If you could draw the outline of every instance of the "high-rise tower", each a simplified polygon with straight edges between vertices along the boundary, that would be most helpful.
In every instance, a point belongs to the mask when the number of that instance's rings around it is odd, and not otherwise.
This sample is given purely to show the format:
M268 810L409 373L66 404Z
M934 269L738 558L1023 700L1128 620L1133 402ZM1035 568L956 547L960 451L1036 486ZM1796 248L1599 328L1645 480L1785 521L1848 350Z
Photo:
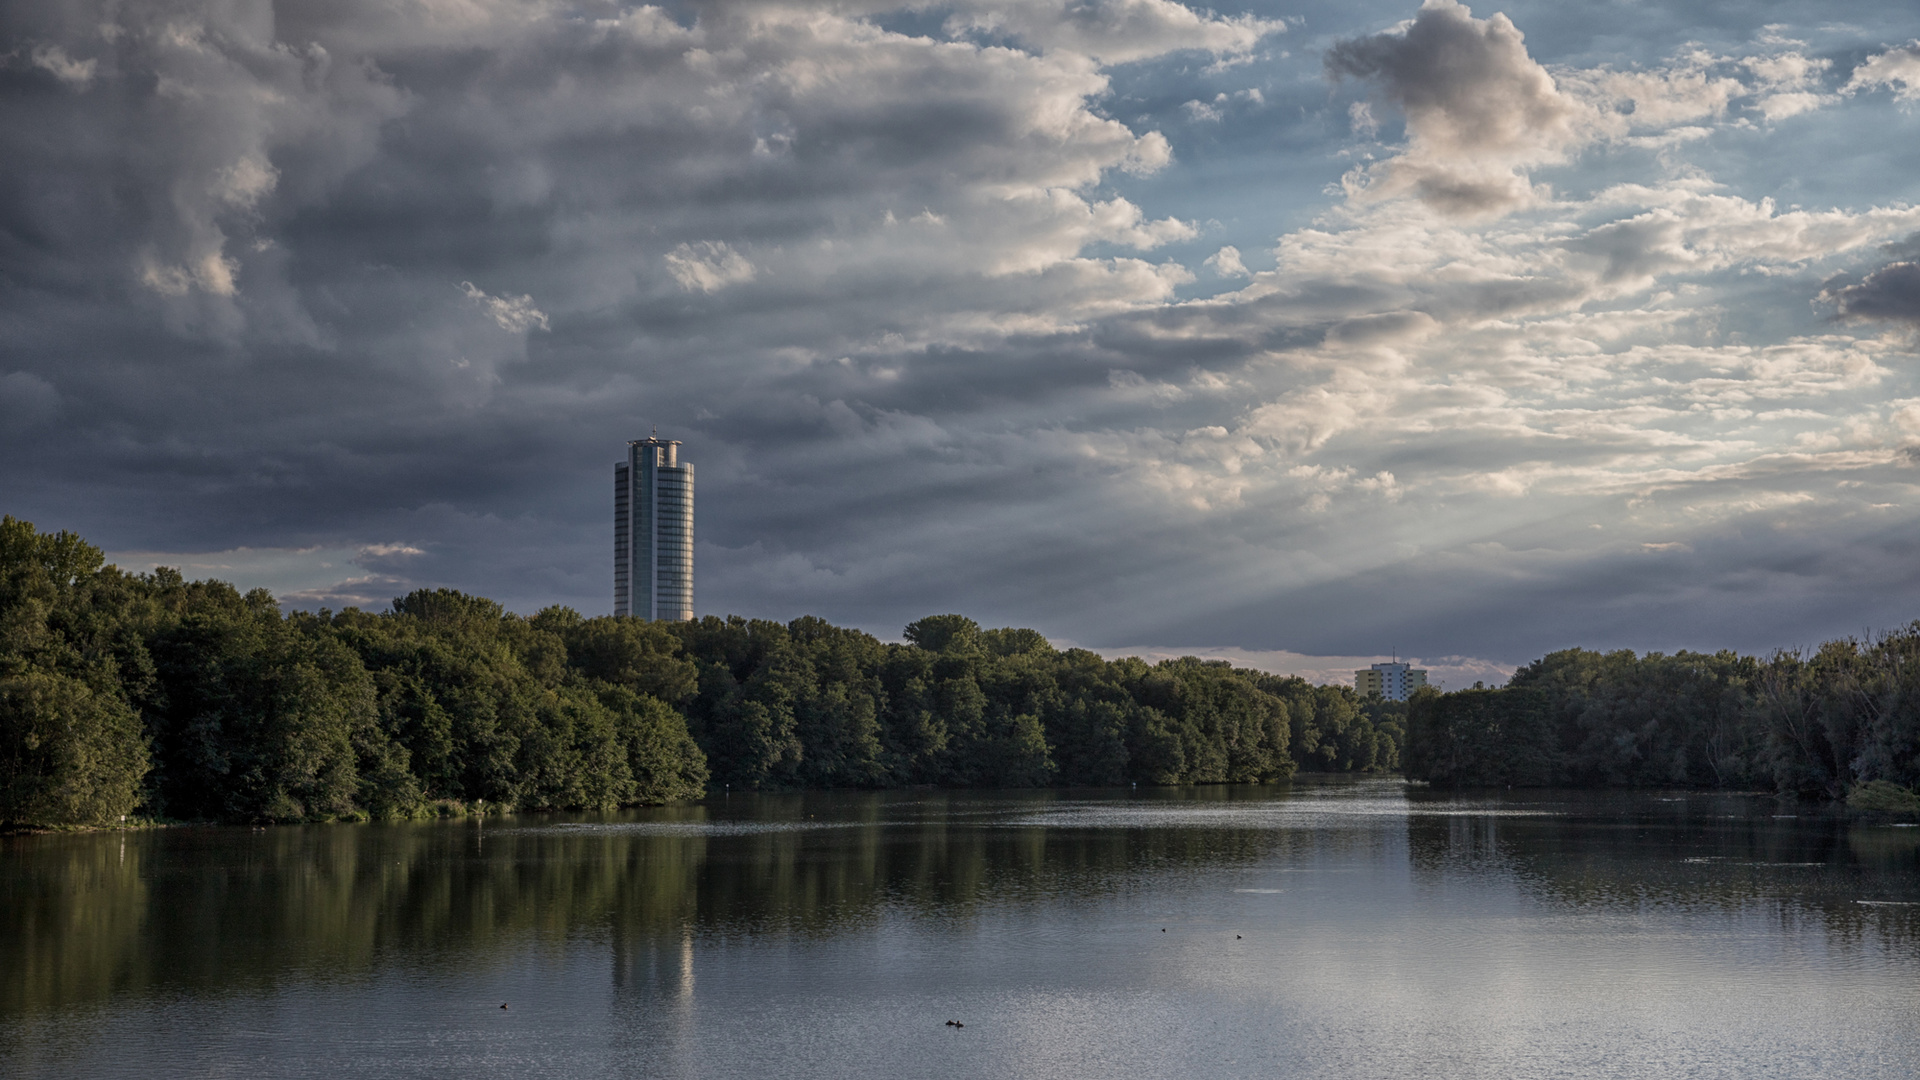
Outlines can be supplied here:
M690 620L693 616L692 587L693 561L693 466L676 460L680 442L655 437L629 442L629 460L615 465L615 538L614 613L653 620Z

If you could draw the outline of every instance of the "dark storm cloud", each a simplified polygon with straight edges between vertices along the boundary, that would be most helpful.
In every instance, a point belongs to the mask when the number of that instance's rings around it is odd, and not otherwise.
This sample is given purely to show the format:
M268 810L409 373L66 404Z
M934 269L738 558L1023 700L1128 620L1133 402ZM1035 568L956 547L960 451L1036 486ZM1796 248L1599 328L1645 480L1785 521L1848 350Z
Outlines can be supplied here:
M1187 226L1148 221L1124 201L1073 194L1111 168L1155 168L1165 145L1087 111L1104 80L1088 61L877 34L860 21L771 6L706 6L676 20L648 7L473 5L426 19L383 5L181 5L73 6L14 11L4 29L8 53L48 62L5 65L8 368L0 377L10 436L46 426L10 495L121 547L301 544L340 534L423 544L412 572L483 583L478 547L509 548L488 508L504 503L550 525L513 565L511 599L541 594L541 547L566 567L598 547L605 460L649 420L707 437L710 472L817 443L862 411L882 429L899 409L940 401L959 411L1106 379L1106 366L1045 365L1016 345L1005 355L927 341L927 320L1026 320L1041 330L1085 308L1166 295L1161 273L1144 263L1071 261L1091 241L1149 248ZM1254 20L1218 21L1150 2L1119 21L1026 14L1018 32L1037 41L1100 36L1107 53L1143 56L1169 47L1242 48L1276 27ZM857 410L834 396L851 368L870 385ZM1036 278L996 283L1004 263L1034 266ZM821 242L851 258L820 265ZM859 362L818 368L844 350ZM560 594L593 598L598 581Z
M1329 97L1314 56L1281 70L1278 22L1154 0L965 2L904 12L884 3L213 4L15 6L0 17L0 489L9 510L131 552L282 551L261 581L306 557L329 575L281 587L297 604L374 604L417 584L455 584L531 611L554 601L606 610L609 464L654 423L699 469L699 609L783 617L812 612L886 632L927 611L960 609L1098 644L1180 643L1361 650L1401 617L1441 653L1447 637L1505 651L1552 630L1555 580L1572 604L1615 595L1620 633L1675 610L1651 582L1742 581L1817 549L1805 523L1845 518L1844 543L1874 551L1868 520L1906 498L1910 379L1888 340L1748 334L1762 284L1806 313L1804 285L1920 222L1897 198L1864 191L1855 210L1785 209L1668 163L1715 124L1733 130L1783 92L1809 110L1876 103L1905 86L1898 57L1807 82L1800 46L1759 41L1744 55L1548 73L1512 20L1437 1L1385 34L1326 21L1330 68L1354 79ZM1204 199L1185 192L1187 145L1299 182L1284 198L1322 214L1307 227L1234 240L1250 269L1222 295L1183 302L1221 240ZM1859 576L1814 560L1804 596L1842 598L1863 589ZM1631 183L1566 183L1590 145ZM1368 88L1384 122L1372 134L1342 111Z
M1833 305L1837 314L1843 317L1900 322L1920 325L1920 262L1895 262L1872 271L1856 282L1831 286L1821 291L1820 300Z

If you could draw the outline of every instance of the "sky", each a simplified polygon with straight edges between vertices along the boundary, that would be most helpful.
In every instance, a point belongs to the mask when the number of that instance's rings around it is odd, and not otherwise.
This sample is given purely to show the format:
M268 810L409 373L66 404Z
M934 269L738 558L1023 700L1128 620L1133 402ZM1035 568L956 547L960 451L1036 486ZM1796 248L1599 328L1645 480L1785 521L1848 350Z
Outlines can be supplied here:
M291 608L379 608L416 587L457 587L529 614L551 604L610 612L612 464L654 428L696 466L696 611L786 620L807 613L894 639L908 620L949 610L1111 654L1202 654L1327 679L1395 654L1460 687L1564 647L1767 651L1902 626L1920 614L1920 13L1907 3L1267 3L1199 8L1164 0L1014 0L625 3L582 0L344 0L334 3L67 1L0 10L0 511L98 543L117 564L269 588Z

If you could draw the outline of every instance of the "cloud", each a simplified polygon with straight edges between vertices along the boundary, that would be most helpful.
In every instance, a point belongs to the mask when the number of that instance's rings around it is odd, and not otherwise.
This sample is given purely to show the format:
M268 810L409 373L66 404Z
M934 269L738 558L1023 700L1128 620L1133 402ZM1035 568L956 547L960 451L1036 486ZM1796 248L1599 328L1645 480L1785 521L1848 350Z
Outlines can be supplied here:
M1216 105L1204 103L1197 100L1190 100L1181 107L1188 113L1189 118L1195 122L1218 122L1222 117L1222 113Z
M1286 22L1245 15L1223 17L1165 0L958 0L945 26L949 34L983 33L989 35L1006 35L1044 51L1076 52L1110 64L1134 62L1176 51L1198 50L1231 57L1251 51L1265 36L1285 32Z
M404 542L384 542L364 545L321 545L287 548L236 548L213 551L108 551L108 561L132 572L150 572L162 566L176 569L190 580L216 579L228 582L241 589L266 588L285 607L305 608L354 606L377 610L385 608L390 600L418 587L417 560L430 554L426 549Z
M1750 87L1740 76L1742 67L1695 46L1657 66L1636 70L1619 70L1604 66L1595 69L1562 71L1562 81L1605 110L1604 125L1616 134L1657 132L1683 125L1715 120L1728 114L1734 102L1750 94Z
M1356 671L1395 659L1427 672L1429 684L1447 690L1465 689L1480 681L1490 686L1502 686L1514 671L1516 666L1468 656L1450 656L1427 658L1384 655L1317 656L1282 650L1253 650L1231 646L1185 646L1151 645L1130 647L1107 647L1094 650L1110 659L1134 656L1153 662L1190 656L1206 660L1223 660L1240 667L1296 676L1316 685L1354 686ZM1056 648L1072 647L1070 642L1055 641Z
M705 241L694 244L683 243L664 256L671 274L684 290L711 293L730 285L752 281L756 274L756 267L743 256L724 243Z
M1385 97L1400 108L1407 120L1408 147L1390 160L1350 175L1349 192L1372 201L1410 192L1446 214L1465 215L1495 213L1525 205L1532 197L1531 187L1520 169L1557 160L1579 139L1579 106L1561 95L1551 75L1528 55L1522 34L1503 13L1481 21L1456 0L1427 0L1413 20L1394 31L1337 42L1325 56L1330 75L1375 80Z
M1250 88L1232 93L1220 91L1209 101L1190 100L1182 105L1190 120L1196 123L1219 123L1236 101L1255 107L1263 106L1266 102L1262 93L1258 88Z
M1569 252L1602 260L1597 285L1642 290L1663 274L1706 272L1741 265L1790 265L1855 249L1882 240L1920 222L1920 208L1896 206L1872 208L1864 212L1779 210L1770 198L1752 201L1701 190L1689 185L1676 185L1660 191L1642 188L1615 189L1602 193L1600 202L1644 202L1652 204L1634 214L1592 227L1565 242Z
M1904 102L1920 101L1920 40L1905 46L1894 48L1870 57L1854 70L1844 89L1848 94L1883 87L1893 90L1897 100Z
M143 285L162 296L175 298L184 297L197 288L213 296L231 298L237 292L236 277L240 264L216 250L202 252L189 264L166 265L156 261L151 251L144 253L139 265L139 280Z
M1218 277L1246 277L1251 276L1244 264L1239 249L1231 245L1225 245L1202 263L1211 268Z
M1274 25L1174 4L705 3L673 8L533 2L282 4L268 21L224 4L118 5L26 6L0 44L23 91L0 131L0 222L8 275L0 496L44 526L77 528L120 551L328 551L284 572L224 562L300 603L380 603L417 585L457 585L532 611L553 601L606 611L607 472L623 442L657 423L701 470L698 610L784 617L810 612L887 632L928 611L956 609L1094 644L1211 642L1280 655L1358 658L1383 645L1504 664L1545 643L1698 644L1881 620L1911 580L1917 386L1909 331L1891 312L1907 251L1880 248L1920 229L1899 154L1909 114L1843 94L1821 57L1893 54L1834 30L1756 37L1720 8L1610 26L1583 8L1529 40L1507 19L1434 3L1383 35L1334 21L1331 98L1318 55L1271 50ZM52 45L95 64L83 91L26 59Z
M1856 282L1830 285L1819 293L1819 301L1833 305L1838 315L1850 318L1899 322L1920 326L1920 263L1905 261L1889 264L1872 271Z
M547 315L535 307L531 294L514 297L490 295L469 282L460 282L459 286L465 296L488 314L501 329L511 333L524 333L537 325L542 331L550 329Z
M1361 100L1350 103L1348 111L1350 128L1357 135L1369 138L1377 134L1380 128L1379 121L1374 117L1370 104Z
M1411 195L1452 216L1500 215L1533 204L1539 197L1530 175L1541 168L1566 165L1589 146L1626 145L1656 149L1708 137L1710 127L1739 105L1774 123L1831 106L1841 98L1820 85L1832 61L1801 52L1804 43L1765 34L1761 52L1742 57L1723 56L1692 46L1654 66L1623 71L1610 66L1547 69L1527 52L1524 36L1504 14L1478 20L1457 0L1427 0L1414 18L1387 32L1338 42L1326 54L1325 69L1336 80L1350 77L1370 81L1406 118L1407 143L1388 158L1350 170L1342 182L1349 198L1361 203ZM1349 125L1355 133L1369 138L1379 129L1368 102L1349 103Z
M31 64L52 74L63 83L76 90L86 90L92 83L98 69L98 62L93 59L75 59L69 56L64 49L57 45L37 45L30 51Z
M1747 59L1741 63L1756 79L1760 91L1754 106L1769 123L1817 110L1839 100L1838 95L1819 90L1819 78L1832 64L1830 59L1806 56L1795 49ZM1800 45L1804 43L1783 41L1784 44Z
M220 169L215 177L214 192L217 198L230 205L242 209L252 209L277 186L279 173L263 156L248 155Z
M15 371L0 377L0 420L4 420L5 437L24 436L49 423L58 415L61 405L60 395L50 382L31 373Z

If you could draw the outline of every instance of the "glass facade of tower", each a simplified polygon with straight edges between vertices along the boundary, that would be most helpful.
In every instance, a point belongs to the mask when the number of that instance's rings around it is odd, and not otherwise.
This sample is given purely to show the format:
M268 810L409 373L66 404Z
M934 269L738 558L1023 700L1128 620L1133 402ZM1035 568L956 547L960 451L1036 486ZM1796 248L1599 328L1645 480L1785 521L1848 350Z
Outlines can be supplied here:
M655 437L629 442L629 460L615 465L615 535L614 614L664 620L687 620L693 618L693 465L677 461L679 442Z

